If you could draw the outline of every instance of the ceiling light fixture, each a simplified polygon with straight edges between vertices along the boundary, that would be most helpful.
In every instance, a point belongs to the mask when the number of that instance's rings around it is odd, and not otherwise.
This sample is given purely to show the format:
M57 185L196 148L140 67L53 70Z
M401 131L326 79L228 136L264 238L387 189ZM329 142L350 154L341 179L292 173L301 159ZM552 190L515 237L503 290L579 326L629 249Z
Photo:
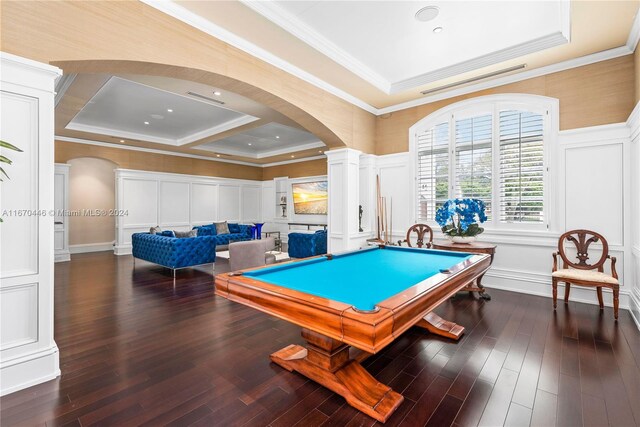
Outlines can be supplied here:
M124 143L126 141L121 139L120 142L120 143Z
M213 95L214 94L216 96L221 96L221 92L219 91L214 91Z
M439 8L435 6L427 6L417 11L415 15L415 19L421 22L427 22L432 20L436 18L439 14Z
M171 108L167 109L167 112L172 113L173 111L173 109L169 109Z
M249 146L253 145L251 144L253 143L248 143Z
M435 27L433 30L433 32L437 34L438 33L439 33L443 31L443 27Z
M216 157L219 157L217 158L221 157L220 154L217 154Z
M149 125L150 123L147 121L144 122L145 125Z
M281 137L279 136L274 137L277 139L278 139Z
M295 156L293 155L291 155L291 158L295 158Z

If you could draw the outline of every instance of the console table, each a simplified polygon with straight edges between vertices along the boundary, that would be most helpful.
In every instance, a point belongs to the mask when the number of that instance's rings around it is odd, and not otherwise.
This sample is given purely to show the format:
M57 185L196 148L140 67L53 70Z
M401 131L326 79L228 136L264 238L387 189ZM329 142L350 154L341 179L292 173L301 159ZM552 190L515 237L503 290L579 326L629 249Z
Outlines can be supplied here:
M454 243L448 240L433 240L432 245L433 249L447 250L449 251L473 253L484 254L489 254L491 263L493 262L494 257L497 245L484 242L478 242L478 241L467 244ZM475 283L470 284L460 291L477 292L480 297L486 300L490 300L491 296L487 294L485 288L481 283L484 273L476 279Z

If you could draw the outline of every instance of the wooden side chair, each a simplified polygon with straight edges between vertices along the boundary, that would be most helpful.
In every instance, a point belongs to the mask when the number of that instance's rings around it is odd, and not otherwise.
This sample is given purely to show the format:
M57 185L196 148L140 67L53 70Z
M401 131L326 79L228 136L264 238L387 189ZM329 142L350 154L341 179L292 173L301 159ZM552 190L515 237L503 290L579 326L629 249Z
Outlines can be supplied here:
M433 231L429 225L423 224L416 224L411 226L407 232L406 239L398 241L398 245L402 246L402 243L406 243L408 247L412 247L411 240L411 233L417 233L417 239L416 244L418 248L432 248L433 235ZM425 236L428 232L428 240L425 241Z
M588 230L580 229L567 232L560 236L558 243L558 252L552 254L554 260L552 273L553 305L555 311L557 304L557 288L558 282L566 282L564 302L568 304L571 284L592 287L596 287L600 309L604 310L602 287L612 289L613 293L614 316L617 322L619 306L619 286L618 277L615 266L617 258L609 256L608 249L608 244L605 238L598 233ZM588 251L591 244L598 243L599 241L602 247L602 253L598 261L592 264L586 263L589 258ZM571 261L567 255L565 247L568 243L574 244L577 251L576 257L578 262ZM611 274L604 273L604 265L607 259L611 259ZM563 268L558 270L558 254L563 262Z

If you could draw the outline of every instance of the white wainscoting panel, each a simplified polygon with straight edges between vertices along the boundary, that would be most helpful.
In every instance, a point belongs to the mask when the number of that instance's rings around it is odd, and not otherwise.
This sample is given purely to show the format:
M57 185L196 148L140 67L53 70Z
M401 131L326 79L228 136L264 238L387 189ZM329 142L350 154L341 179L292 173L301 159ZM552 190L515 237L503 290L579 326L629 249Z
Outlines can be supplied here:
M217 205L218 197L218 185L216 184L198 183L196 182L191 185L191 220L194 225L199 225L211 223L218 217Z
M624 191L625 185L623 181L623 143L615 143L614 144L567 147L565 153L565 169L566 173L565 184L565 221L567 229L588 229L595 230L604 235L610 244L617 245L624 245Z
M261 202L262 193L261 186L250 186L246 185L242 187L241 203L242 221L245 222L260 222L261 216L262 200Z
M189 207L190 199L190 183L181 182L161 181L160 186L159 206L158 213L160 219L158 224L162 227L173 226L190 226L190 211Z
M58 350L53 335L53 321L54 207L54 81L62 74L59 68L1 52L0 60L0 138L19 147L22 152L0 149L1 154L11 159L13 163L4 167L11 179L5 179L0 188L0 212L8 210L0 229L0 396L55 378L60 375Z
M20 285L0 289L0 308L4 315L12 322L3 322L0 331L0 347L5 350L38 342L38 283L28 283Z
M232 222L256 222L262 218L262 182L258 181L230 179L123 169L116 169L116 209L127 214L116 218L116 243L114 251L117 255L131 254L131 237L133 233L148 232L150 227L159 225L165 229L187 231L196 226L224 220Z
M221 184L219 187L219 200L223 201L225 202L220 203L218 208L219 214L219 218L224 218L230 221L240 221L241 214L240 213L241 208L240 203L240 186L235 184Z
M3 91L1 95L2 113L2 139L11 142L22 149L22 154L6 150L2 154L13 160L13 164L4 168L13 179L5 180L2 185L2 211L14 212L4 216L4 222L1 229L0 258L2 262L2 278L38 273L38 216L32 213L39 209L38 190L39 135L37 131L39 118L38 113L38 97L26 94Z

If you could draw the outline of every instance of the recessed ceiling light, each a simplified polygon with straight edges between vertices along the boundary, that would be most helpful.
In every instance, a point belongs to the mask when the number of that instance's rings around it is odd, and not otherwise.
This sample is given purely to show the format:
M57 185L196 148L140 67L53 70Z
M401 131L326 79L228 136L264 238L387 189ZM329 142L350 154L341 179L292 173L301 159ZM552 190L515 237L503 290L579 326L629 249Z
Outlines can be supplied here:
M274 137L277 139L278 139L281 137L279 136Z
M171 108L167 109L167 112L172 113L173 111L173 109L169 109Z
M295 156L293 155L291 155L291 158L295 158Z
M121 139L120 142L120 143L124 143L126 141Z
M220 96L221 94L221 92L219 91L214 91L214 95L216 96Z
M149 125L150 123L147 121L144 122L145 125Z
M253 145L251 144L253 143L248 143L249 146Z
M434 33L439 33L443 31L443 27L435 27L433 30Z
M427 6L417 11L415 15L415 19L421 22L427 22L432 20L436 18L439 14L439 8L435 6Z
M318 152L319 153L323 153L320 149Z
M219 157L217 158L221 157L220 154L217 154L216 157Z

